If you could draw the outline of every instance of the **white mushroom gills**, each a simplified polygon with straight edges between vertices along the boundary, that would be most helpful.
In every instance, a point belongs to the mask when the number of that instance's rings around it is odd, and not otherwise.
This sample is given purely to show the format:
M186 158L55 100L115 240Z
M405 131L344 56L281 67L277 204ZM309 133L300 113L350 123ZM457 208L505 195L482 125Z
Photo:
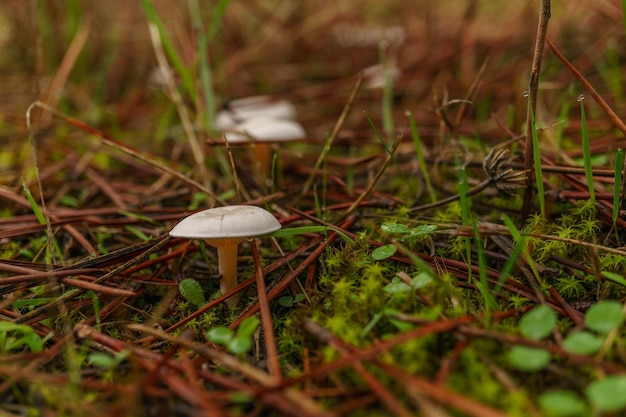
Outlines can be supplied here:
M237 254L238 244L246 238L264 235L280 229L281 225L271 213L257 206L239 205L233 205L209 209L195 213L185 218L172 229L169 234L173 237L196 239L202 239L208 244L217 248L218 254L219 272L221 276L220 289L222 293L228 292L237 285ZM234 295L226 300L227 304L232 307L237 303L238 297Z

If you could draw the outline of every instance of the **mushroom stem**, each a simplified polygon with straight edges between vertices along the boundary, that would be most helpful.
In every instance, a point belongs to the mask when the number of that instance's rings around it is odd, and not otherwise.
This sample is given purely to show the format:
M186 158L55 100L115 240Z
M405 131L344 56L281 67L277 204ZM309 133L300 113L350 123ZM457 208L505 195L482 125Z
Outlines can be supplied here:
M271 144L255 142L254 147L255 154L259 168L260 172L264 176L263 180L271 180L271 169L273 153L273 149Z
M227 244L221 244L217 246L219 271L220 275L221 275L220 288L221 293L223 294L233 289L237 284L237 264L238 244L240 240L233 242L232 241ZM234 295L225 300L226 304L230 307L234 307L238 301L238 295Z

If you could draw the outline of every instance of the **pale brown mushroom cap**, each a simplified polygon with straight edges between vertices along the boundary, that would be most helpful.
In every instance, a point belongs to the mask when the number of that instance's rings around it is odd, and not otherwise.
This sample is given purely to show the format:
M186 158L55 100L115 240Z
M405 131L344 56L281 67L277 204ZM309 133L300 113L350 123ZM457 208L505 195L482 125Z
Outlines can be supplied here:
M209 209L192 214L177 224L168 234L173 237L196 239L205 239L211 244L211 240L236 238L240 241L247 237L264 235L280 229L281 225L271 213L257 206L241 205L234 205Z

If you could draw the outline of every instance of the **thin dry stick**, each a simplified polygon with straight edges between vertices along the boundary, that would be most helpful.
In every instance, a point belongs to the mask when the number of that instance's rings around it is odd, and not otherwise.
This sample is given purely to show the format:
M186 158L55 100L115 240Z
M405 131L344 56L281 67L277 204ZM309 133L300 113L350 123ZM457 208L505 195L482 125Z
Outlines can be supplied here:
M394 154L398 147L401 141L402 137L398 136L392 146L388 153L386 158L383 164L375 176L370 182L366 188L346 211L342 217L344 218L350 215L361 203L365 198L372 190L378 182L382 176L391 161L393 160Z
M597 103L611 120L616 127L626 136L626 124L622 121L608 104L602 98L599 94L577 69L567 60L547 37L545 38L548 45L554 53L568 68L592 96Z
M541 0L541 5L534 53L529 85L528 97L525 153L525 170L527 173L526 184L526 188L524 196L522 212L522 218L526 219L530 211L533 193L533 182L534 178L533 161L532 123L531 114L536 116L536 108L540 73L548 23L551 15L550 8L550 0Z
M324 148L320 154L310 175L303 187L300 197L304 197L309 190L324 160L325 156L330 148L334 140L338 134L346 119L359 90L363 83L364 78L363 73L361 73L349 97L339 118L332 131Z
M179 179L193 187L205 193L211 198L221 204L226 206L226 203L221 199L210 189L201 184L162 162L158 161L156 157L146 152L142 152L130 146L120 142L111 136L105 133L85 124L79 120L69 116L59 111L40 101L36 101L29 106L26 115L26 121L29 137L34 147L34 128L31 122L31 113L35 107L40 107L52 113L86 132L95 136L105 145L118 150L138 160L148 164L173 176ZM47 218L47 211L44 212ZM38 184L40 188L42 184Z
M144 252L133 258L111 271L93 281L92 284L99 284L108 280L122 273L132 267L140 263L152 254L155 253L168 244L172 238L168 235L156 238L151 242L152 246L147 248ZM59 309L63 307L64 303L75 297L78 297L86 292L82 288L74 292L62 294L49 303L35 309L15 319L14 323L25 323L41 314L47 314L55 309Z
M201 178L202 184L212 192L208 195L213 196L211 183L209 179L207 168L205 164L205 156L204 151L196 134L187 109L181 96L175 85L163 48L159 32L157 28L153 23L149 23L149 30L151 37L155 54L160 70L167 80L166 84L167 92L177 108L185 133L187 137L196 163L196 167Z
M257 247L254 238L250 238L249 241L254 261L258 296L258 302L259 306L267 356L268 366L271 376L279 383L282 379L282 375L279 362L271 312L268 299L263 273L263 268L261 264Z
M262 370L238 359L234 356L211 347L207 345L170 335L164 332L145 325L137 324L129 324L129 329L141 332L184 347L191 349L233 371L239 373L249 379L265 387L270 388L280 389L280 391L289 402L300 407L301 416L320 417L334 417L335 415L332 411L323 409L320 405L305 394L298 390L287 387L283 387L277 382L275 378ZM91 328L83 324L77 324L74 330L81 333L86 337L91 333L96 332Z
M41 93L39 99L52 107L56 107L63 86L66 82L88 38L90 30L90 22L88 20L82 22L77 31L57 70L45 89ZM48 126L51 120L51 114L48 113L41 116L39 125L44 127Z

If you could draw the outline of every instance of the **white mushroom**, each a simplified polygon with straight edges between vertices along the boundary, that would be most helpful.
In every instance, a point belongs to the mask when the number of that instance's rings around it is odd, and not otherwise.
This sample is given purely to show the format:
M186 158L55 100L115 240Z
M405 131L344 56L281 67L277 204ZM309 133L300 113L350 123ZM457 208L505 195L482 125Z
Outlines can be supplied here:
M209 209L195 213L185 218L172 229L169 234L173 237L196 239L204 239L206 243L217 248L218 255L219 271L221 278L220 289L223 294L237 286L237 254L238 244L246 238L267 234L280 229L281 225L271 213L259 207L243 205L234 205ZM237 303L238 297L234 295L225 301L231 308Z
M282 99L274 99L268 96L255 96L234 100L228 103L228 108L222 110L217 113L215 123L215 129L222 131L227 131L236 128L237 125L255 117L269 117L277 119L290 120L295 119L296 111L294 107L288 100Z
M238 143L250 141L254 142L256 157L261 171L268 179L271 172L271 142L279 142L303 139L306 135L304 128L297 121L280 119L264 116L260 116L249 119L240 124L231 132L224 134L227 141L233 143Z

